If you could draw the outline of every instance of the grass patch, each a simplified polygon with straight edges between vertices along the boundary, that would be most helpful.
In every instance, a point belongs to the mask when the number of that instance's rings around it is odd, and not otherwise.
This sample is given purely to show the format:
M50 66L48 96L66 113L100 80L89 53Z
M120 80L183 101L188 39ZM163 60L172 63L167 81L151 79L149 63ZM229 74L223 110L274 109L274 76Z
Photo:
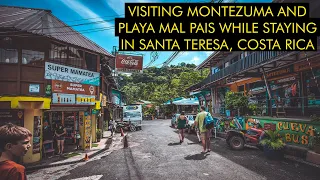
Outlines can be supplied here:
M80 153L77 153L73 152L71 153L70 153L66 155L63 156L66 158L68 158L80 155Z
M93 142L92 147L98 147L99 144L94 144Z

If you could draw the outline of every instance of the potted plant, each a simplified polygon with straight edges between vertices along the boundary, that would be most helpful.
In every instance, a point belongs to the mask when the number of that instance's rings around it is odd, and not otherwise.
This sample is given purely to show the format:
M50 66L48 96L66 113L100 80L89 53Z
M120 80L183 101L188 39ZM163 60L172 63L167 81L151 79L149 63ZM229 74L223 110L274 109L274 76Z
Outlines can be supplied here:
M312 137L311 142L311 147L313 151L319 154L320 154L320 132L317 132L317 129L314 129L315 135Z
M266 135L264 139L260 141L260 143L263 147L264 153L265 154L267 158L274 159L282 159L284 156L284 149L285 145L283 141L282 142L282 137L280 136L278 131L267 130L265 131L265 135Z
M96 135L97 139L97 142L101 142L100 141L102 137L102 133L101 129L97 129Z

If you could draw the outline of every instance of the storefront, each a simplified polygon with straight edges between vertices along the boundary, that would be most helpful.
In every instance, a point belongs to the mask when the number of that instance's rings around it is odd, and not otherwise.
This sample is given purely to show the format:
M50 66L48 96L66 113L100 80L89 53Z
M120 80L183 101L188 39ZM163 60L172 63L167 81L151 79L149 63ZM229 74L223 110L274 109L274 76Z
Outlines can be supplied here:
M56 64L46 62L45 71L46 79L51 79L51 96L52 98L51 109L44 114L45 118L45 122L52 131L47 133L46 137L50 138L49 133L53 134L57 124L60 123L64 126L67 132L65 139L65 145L72 145L76 142L75 137L76 132L79 131L81 137L80 142L81 149L90 149L92 142L95 142L96 137L97 115L100 109L100 103L98 93L98 88L100 84L100 73L72 67ZM62 69L65 71L63 72L55 72ZM61 76L56 76L57 73L60 73ZM74 72L66 74L65 72ZM75 82L68 82L73 80ZM54 140L53 136L50 137Z
M266 77L269 85L271 98L270 103L267 100L268 108L272 108L272 112L269 111L270 115L277 115L276 111L281 112L284 110L287 114L294 116L300 116L302 115L300 110L301 106L301 89L300 78L299 74L294 72L294 66L290 65L280 69L266 73ZM269 98L268 94L266 99L270 99ZM268 104L271 103L271 105Z
M295 64L294 67L294 71L300 75L301 79L301 93L303 97L302 102L302 111L304 115L308 116L313 115L315 114L320 115L319 109L320 107L320 84L319 86L320 80L320 58L317 57L308 61L306 60L300 63Z

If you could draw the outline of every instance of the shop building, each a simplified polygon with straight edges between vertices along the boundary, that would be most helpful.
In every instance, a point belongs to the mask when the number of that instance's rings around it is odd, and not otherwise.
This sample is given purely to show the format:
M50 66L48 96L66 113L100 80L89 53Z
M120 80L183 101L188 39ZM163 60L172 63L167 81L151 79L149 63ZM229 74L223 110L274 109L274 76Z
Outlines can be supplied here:
M92 142L96 141L96 132L97 122L96 120L99 115L101 107L101 99L100 93L101 89L100 62L115 59L112 55L102 48L68 26L52 14L50 10L16 7L0 6L0 32L1 32L0 43L0 115L2 122L11 122L28 128L33 134L33 149L27 153L23 160L24 163L30 163L38 161L44 156L44 149L52 150L51 143L46 142L52 137L52 132L54 125L58 122L63 123L67 129L67 143L73 143L74 130L80 130L82 139L82 147L90 148Z

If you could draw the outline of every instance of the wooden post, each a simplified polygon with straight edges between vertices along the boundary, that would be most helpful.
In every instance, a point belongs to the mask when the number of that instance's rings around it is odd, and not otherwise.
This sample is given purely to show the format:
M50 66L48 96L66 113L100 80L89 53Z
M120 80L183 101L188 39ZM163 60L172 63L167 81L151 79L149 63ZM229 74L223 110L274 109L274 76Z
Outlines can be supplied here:
M262 68L263 77L266 87L268 95L269 99L268 97L269 102L270 112L270 116L272 116L272 108L271 99L272 99L270 90L269 85L267 81L267 79L264 68Z

